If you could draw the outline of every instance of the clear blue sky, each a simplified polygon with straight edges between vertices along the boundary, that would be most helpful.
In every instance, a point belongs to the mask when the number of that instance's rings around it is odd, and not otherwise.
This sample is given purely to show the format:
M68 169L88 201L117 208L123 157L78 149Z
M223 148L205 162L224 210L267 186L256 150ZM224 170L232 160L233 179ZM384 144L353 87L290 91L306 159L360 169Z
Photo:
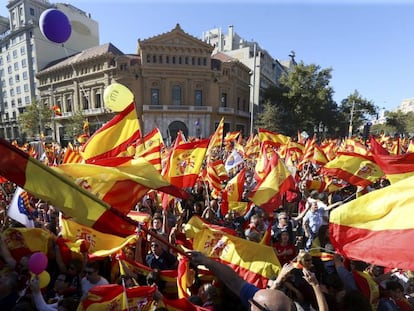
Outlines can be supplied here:
M297 61L302 61L306 64L315 63L324 68L333 68L331 85L335 91L334 98L338 103L356 89L365 98L374 102L377 106L392 109L396 108L404 98L414 97L414 5L407 1L383 1L353 0L344 1L326 0L315 1L309 0L238 1L232 0L215 1L107 0L73 0L68 2L90 14L99 24L101 44L111 42L125 53L136 53L138 39L144 39L172 30L178 22L186 33L200 38L203 31L218 27L227 32L228 25L233 25L236 32L246 40L255 40L275 58L282 60L287 59L291 50L295 51ZM3 17L6 13L5 5L0 13Z

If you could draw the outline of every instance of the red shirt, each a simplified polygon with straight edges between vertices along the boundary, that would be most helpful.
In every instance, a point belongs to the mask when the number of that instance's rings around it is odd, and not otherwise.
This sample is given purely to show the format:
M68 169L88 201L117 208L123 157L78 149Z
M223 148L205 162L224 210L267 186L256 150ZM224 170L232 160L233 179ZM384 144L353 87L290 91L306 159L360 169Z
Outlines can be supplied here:
M273 246L276 250L278 254L283 252L284 250L286 254L284 255L278 255L278 257L279 261L282 266L286 263L288 263L295 258L296 254L296 249L294 245L290 244L283 246L281 244L277 243L276 242Z

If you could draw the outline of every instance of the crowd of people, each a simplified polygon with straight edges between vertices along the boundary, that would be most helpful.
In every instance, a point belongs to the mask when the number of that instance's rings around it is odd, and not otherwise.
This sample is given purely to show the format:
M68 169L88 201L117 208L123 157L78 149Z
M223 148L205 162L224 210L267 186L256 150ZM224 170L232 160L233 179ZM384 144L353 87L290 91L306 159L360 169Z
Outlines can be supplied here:
M51 279L46 287L41 287L39 278L31 274L28 265L30 253L15 255L7 247L4 238L0 239L1 270L0 277L0 310L75 310L87 298L91 289L99 285L118 284L126 287L141 286L153 286L157 288L151 310L167 310L162 298L176 299L178 295L172 285L162 280L161 273L167 270L177 270L180 245L191 246L185 234L185 226L192 217L199 217L209 224L234 230L238 237L257 243L264 243L273 248L281 266L280 273L269 277L267 288L259 288L245 281L233 269L197 251L186 252L195 275L194 281L189 288L188 301L207 310L352 310L404 311L414 310L414 273L394 267L386 267L344 257L336 253L329 236L329 212L345 202L355 199L360 189L352 184L332 192L308 189L306 180L319 178L318 171L309 163L297 172L297 191L283 194L281 206L275 206L272 213L252 203L245 213L230 209L223 214L223 199L220 195L212 197L209 187L201 179L189 190L190 198L180 201L180 209L174 201L166 207L152 191L144 196L136 206L136 211L149 216L146 229L139 227L134 241L115 254L102 258L91 258L87 243L82 244L79 253L64 251L59 209L32 196L31 201L35 226L51 233L47 254L48 258L47 271ZM7 210L16 186L10 182L3 182L2 187L1 212L3 217L1 221L2 231L12 227L22 227L18 223L7 217ZM214 273L215 278L207 280L197 277L197 271L202 265ZM123 260L121 266L113 264L119 257L147 268L147 272L132 269ZM371 185L370 191L388 186L387 180L382 179ZM245 183L245 189L251 189L254 182L252 167Z

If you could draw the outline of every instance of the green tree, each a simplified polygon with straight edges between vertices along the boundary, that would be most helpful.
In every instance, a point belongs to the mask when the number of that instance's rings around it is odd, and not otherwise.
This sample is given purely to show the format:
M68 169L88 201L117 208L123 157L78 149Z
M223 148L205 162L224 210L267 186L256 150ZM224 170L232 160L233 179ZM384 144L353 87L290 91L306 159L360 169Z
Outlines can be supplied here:
M32 100L32 103L26 107L24 111L19 116L19 122L21 126L23 135L26 135L30 137L33 137L40 134L45 132L45 129L51 126L52 110L48 107L40 103L36 100Z
M397 133L411 136L414 132L414 112L412 112L404 113L399 110L395 112L387 112L386 115L386 125L391 127L394 131L393 133L389 133L392 134Z
M288 136L296 135L297 131L305 131L312 133L319 130L319 128L326 129L331 133L335 130L339 115L337 105L332 99L333 89L329 86L332 69L323 69L319 66L314 64L305 65L302 61L294 67L293 71L286 75L282 76L279 82L279 86L270 88L264 94L265 99L272 105L276 107L273 111L279 115L275 120L275 128L280 129L280 132ZM266 110L257 117L257 124L264 124Z
M65 127L65 134L69 137L73 139L80 135L81 134L83 134L83 128L84 122L86 119L82 112L80 110L75 113L69 118L66 126Z
M343 120L339 124L342 130L341 132L348 128L348 131L352 121L352 132L355 133L357 129L363 126L367 123L370 118L367 116L374 116L377 114L378 108L373 102L362 97L356 89L355 91L346 98L342 100L339 109L342 116L339 120Z

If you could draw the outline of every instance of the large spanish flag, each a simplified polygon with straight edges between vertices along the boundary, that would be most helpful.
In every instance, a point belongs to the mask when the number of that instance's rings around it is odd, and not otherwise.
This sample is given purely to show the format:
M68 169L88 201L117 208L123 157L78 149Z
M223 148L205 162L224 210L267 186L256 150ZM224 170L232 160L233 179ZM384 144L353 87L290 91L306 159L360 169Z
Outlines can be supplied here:
M91 288L86 298L79 305L77 311L115 310L124 311L131 310L152 310L153 296L156 289L155 287L147 286L138 286L124 289L122 285L112 284L102 285Z
M401 180L409 177L414 175L414 153L407 153L402 155L382 155L378 154L374 155L375 162L379 165L385 174L387 179L393 184Z
M70 246L72 251L76 252L80 252L80 246L83 241L87 241L89 245L88 252L90 258L100 258L108 256L121 250L125 246L131 243L136 243L136 236L135 234L128 236L130 237L123 238L109 234L106 234L85 226L77 223L70 219L66 219L62 217L60 225L63 228L61 229L62 237L72 242Z
M391 268L395 267L408 270L414 270L414 251L409 247L414 239L414 219L412 215L414 208L414 196L412 188L414 183L414 177L410 177L384 188L370 192L333 210L330 214L330 238L337 251L349 258L357 259Z
M122 215L117 211L88 191L79 186L70 179L58 173L4 140L0 138L0 174L24 189L36 197L48 202L59 209L68 216L72 217L79 223L95 229L102 232L123 236L127 236L134 233L136 228L136 222Z
M188 194L181 189L172 185L157 171L155 167L143 158L135 159L131 157L117 157L113 158L108 158L95 161L94 164L83 164L79 163L69 164L59 166L56 170L71 177L80 185L89 190L101 199L123 213L126 214L139 202L150 189L154 189L182 198L187 198Z
M194 237L193 248L229 266L248 282L260 288L266 288L267 282L269 278L278 274L281 268L280 263L272 247L264 245L226 234L221 231L212 230L206 228L201 231L197 232Z
M273 213L273 210L278 208L282 202L282 195L288 190L295 189L295 180L284 163L273 150L273 155L264 170L264 176L262 180L258 181L257 185L250 194L249 198L257 205L268 211L269 213Z
M384 174L380 167L375 162L373 156L363 155L358 153L344 152L338 152L336 158L324 165L321 169L321 174L343 179L351 184L365 187L382 177Z
M135 103L133 102L126 107L126 108L98 130L91 136L82 148L81 153L83 159L87 162L91 162L95 160L110 157L115 157L127 150L128 147L141 137L141 133L139 121L136 114Z
M209 143L209 139L205 139L187 143L176 146L172 151L169 163L169 169L164 177L174 185L181 188L193 187L200 172L201 168L207 149Z

